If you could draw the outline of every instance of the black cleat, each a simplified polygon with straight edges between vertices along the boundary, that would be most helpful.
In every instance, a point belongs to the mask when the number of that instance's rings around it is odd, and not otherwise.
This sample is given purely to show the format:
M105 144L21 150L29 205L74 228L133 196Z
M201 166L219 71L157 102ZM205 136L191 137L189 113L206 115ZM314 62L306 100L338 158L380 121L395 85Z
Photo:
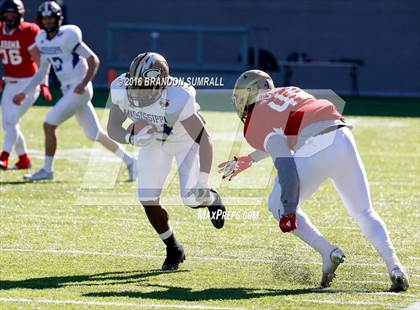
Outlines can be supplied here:
M214 202L209 206L208 207L210 214L210 219L212 223L215 228L220 229L224 226L225 216L226 209L225 208L222 200L219 194L213 188L209 191L212 192L215 197L216 195L216 198Z
M166 258L162 266L162 271L171 271L178 270L179 264L181 263L186 259L184 251L182 246L178 246L180 247L168 247L166 248L167 254Z

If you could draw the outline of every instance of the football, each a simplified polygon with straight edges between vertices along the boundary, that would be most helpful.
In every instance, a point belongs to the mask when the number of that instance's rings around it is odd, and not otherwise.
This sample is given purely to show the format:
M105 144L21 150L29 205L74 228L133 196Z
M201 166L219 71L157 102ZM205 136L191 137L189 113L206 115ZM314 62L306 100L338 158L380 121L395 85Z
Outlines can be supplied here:
M139 133L143 128L149 125L152 126L152 127L146 132L150 134L156 131L154 126L148 123L147 121L143 120L138 120L138 121L131 123L127 128L127 132L131 133L135 135Z

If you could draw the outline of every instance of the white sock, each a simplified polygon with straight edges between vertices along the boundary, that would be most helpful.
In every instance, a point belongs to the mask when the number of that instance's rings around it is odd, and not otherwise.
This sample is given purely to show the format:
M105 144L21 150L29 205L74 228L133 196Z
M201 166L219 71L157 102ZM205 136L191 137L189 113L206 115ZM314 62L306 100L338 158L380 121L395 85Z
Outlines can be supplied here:
M115 152L115 155L122 159L126 165L131 164L134 160L134 158L132 157L127 153L120 147L119 146Z
M45 156L44 162L44 166L43 169L48 172L52 172L53 163L54 159L54 156Z
M383 221L376 212L376 211L371 208L357 215L355 219L359 226L366 239L373 245L379 254L385 262L389 271L396 267L401 267L401 264L397 256L394 248L385 225Z
M170 237L173 233L173 231L171 227L169 227L169 230L161 234L159 234L159 236L161 240L165 240Z

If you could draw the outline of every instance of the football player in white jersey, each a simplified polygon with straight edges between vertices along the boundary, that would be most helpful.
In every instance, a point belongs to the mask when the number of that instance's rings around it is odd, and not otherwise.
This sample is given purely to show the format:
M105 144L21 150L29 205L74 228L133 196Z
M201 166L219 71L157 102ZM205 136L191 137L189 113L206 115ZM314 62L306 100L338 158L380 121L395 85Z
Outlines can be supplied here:
M169 76L169 67L164 57L159 54L151 52L146 52L138 55L131 63L129 72L120 76L112 82L110 93L112 104L108 124L108 133L111 138L120 143L133 144L139 146L138 169L138 191L139 199L144 208L150 222L166 246L167 255L161 270L177 270L178 266L185 258L183 247L176 240L168 219L168 213L160 202L161 193L166 179L171 169L173 158L177 161L181 196L184 204L193 208L205 207L209 208L212 224L217 228L222 228L224 224L224 215L225 209L219 194L208 185L208 178L212 163L212 144L203 119L199 114L199 106L195 99L195 90L192 86L185 84L174 78ZM123 127L123 123L128 117L137 124L143 124L143 128L136 131Z
M102 131L91 101L93 94L92 80L99 66L99 59L94 53L82 40L82 34L79 28L74 25L61 26L63 17L61 8L55 1L46 1L38 8L38 21L43 31L36 36L35 42L41 54L41 60L40 69L23 91L14 98L15 104L20 104L25 98L40 82L52 66L56 75L60 81L63 96L48 113L43 126L46 139L44 167L33 174L24 177L28 180L33 181L53 179L53 161L56 150L57 140L55 132L57 127L74 115L84 131L86 136L91 140L100 142L103 146L121 158L127 166L129 173L129 178L132 182L135 178L136 161Z

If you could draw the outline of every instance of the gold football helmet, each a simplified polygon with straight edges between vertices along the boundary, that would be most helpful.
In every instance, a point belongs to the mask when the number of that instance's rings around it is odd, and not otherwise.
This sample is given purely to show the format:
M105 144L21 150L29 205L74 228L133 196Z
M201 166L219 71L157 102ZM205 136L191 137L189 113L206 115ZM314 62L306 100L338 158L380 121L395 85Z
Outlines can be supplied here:
M142 107L147 106L155 102L161 97L163 89L164 89L169 75L169 67L165 58L160 54L152 52L146 52L138 55L134 58L130 66L128 74L127 92L130 105L137 107Z
M268 91L275 88L272 78L265 72L260 70L248 70L240 75L235 84L232 97L233 104L236 111L239 117L243 121L245 121L250 108L255 102L258 96L261 92Z

